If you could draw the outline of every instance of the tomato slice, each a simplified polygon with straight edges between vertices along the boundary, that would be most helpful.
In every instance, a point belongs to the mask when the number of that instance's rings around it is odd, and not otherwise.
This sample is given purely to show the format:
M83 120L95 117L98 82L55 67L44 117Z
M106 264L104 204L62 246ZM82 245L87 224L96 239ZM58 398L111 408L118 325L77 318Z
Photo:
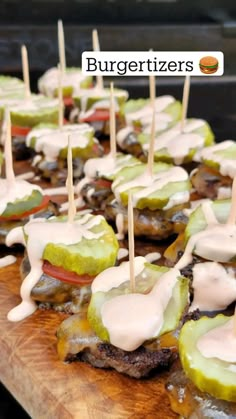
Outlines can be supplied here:
M82 275L78 275L78 274L74 272L70 272L61 267L58 267L53 265L49 262L46 260L44 260L42 269L44 273L63 282L79 285L87 285L91 284L95 276L91 276L87 274Z
M32 127L28 127L20 126L13 125L11 128L11 132L12 136L17 136L24 137L31 131Z
M73 98L71 97L64 97L63 100L65 106L70 106L74 104Z
M96 185L102 187L106 188L111 189L111 187L112 181L111 181L104 179L97 179L92 182L96 187Z
M32 208L32 209L21 214L11 215L13 216L8 217L0 216L0 221L5 221L18 220L22 218L28 217L28 216L38 212L47 206L50 199L50 197L45 195L42 200L41 204L36 207Z
M101 121L105 121L109 120L110 116L110 114L109 109L94 109L94 112L87 117L83 118L80 118L80 122L88 122Z

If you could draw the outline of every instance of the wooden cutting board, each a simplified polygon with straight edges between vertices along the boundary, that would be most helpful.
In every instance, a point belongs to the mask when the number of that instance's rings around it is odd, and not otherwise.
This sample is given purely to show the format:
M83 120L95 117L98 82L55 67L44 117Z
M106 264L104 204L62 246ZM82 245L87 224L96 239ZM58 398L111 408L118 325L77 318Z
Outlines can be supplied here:
M58 360L56 349L56 341L55 332L57 327L66 315L49 311L37 310L33 315L21 322L13 323L7 321L7 312L20 301L19 292L20 281L19 272L19 257L18 263L0 270L0 345L1 349L0 364L0 378L3 383L29 414L35 419L40 418L46 419L58 418L62 419L77 418L85 419L126 418L155 418L160 419L177 418L170 410L167 396L164 389L167 374L157 375L151 379L137 380L119 374L111 370L100 370L83 363L64 364Z

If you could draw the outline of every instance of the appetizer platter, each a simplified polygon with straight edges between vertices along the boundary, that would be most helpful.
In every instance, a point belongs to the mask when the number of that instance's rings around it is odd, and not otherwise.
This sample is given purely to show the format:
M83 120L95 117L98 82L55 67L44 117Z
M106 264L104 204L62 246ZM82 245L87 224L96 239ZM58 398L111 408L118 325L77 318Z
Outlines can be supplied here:
M83 79L79 69L66 69L63 27L59 21L58 32L60 64L42 76L38 83L44 100L53 102L52 121L50 106L38 116L31 105L36 100L30 90L27 50L23 46L22 55L24 81L0 77L0 88L3 93L1 112L2 148L0 163L2 167L0 198L0 252L1 348L0 375L3 383L32 417L100 418L177 418L236 418L236 310L235 260L236 250L236 196L235 143L232 139L215 144L214 129L204 119L188 118L190 78L185 78L182 104L170 95L156 97L156 81L152 75L149 80L150 98L128 99L128 92L114 88L113 82L105 89L101 76L95 81ZM21 132L21 142L29 160L20 161L15 151L15 132L12 126L16 120L28 128ZM98 34L93 31L93 49L99 50Z

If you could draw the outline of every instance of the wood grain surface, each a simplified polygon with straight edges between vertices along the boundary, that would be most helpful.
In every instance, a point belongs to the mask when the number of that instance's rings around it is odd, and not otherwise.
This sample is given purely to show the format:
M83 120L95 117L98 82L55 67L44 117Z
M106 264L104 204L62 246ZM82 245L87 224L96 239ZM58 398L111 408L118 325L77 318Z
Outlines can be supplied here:
M83 419L132 418L152 418L161 419L176 418L175 414L171 412L167 396L164 387L168 373L159 374L149 379L138 380L127 377L111 370L101 370L80 362L65 364L59 361L57 356L55 331L66 315L50 311L37 310L33 315L23 321L16 323L12 323L7 320L7 312L20 302L19 291L20 285L19 264L22 256L18 254L18 260L16 264L0 269L0 345L1 349L0 364L0 378L2 382L29 414L33 418L47 419L58 418L62 419L79 418ZM29 169L26 164L17 163L17 173L23 172ZM137 253L142 253L140 249L144 249L140 242L137 246ZM153 251L147 244L148 251Z
M16 323L8 322L6 318L8 311L20 301L19 294L20 279L19 274L19 259L17 264L1 269L0 274L0 328L1 332L0 337L1 354L0 359L0 379L29 414L34 418L66 418L98 419L113 418L155 418L160 419L176 417L170 409L164 385L167 374L161 374L149 379L141 380L132 379L110 370L100 370L83 363L78 363L65 364L59 361L57 356L55 330L66 315L50 311L37 310L33 315L23 321Z

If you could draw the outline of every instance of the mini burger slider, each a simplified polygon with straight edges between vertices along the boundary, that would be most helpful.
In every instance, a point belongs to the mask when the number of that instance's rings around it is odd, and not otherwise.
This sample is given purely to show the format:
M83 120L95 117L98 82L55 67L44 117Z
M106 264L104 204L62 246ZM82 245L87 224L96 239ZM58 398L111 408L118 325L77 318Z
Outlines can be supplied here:
M199 65L201 72L205 74L211 74L215 73L218 69L218 61L215 57L211 56L205 56L200 60Z
M135 284L135 292L131 293L130 282L130 267L129 262L123 262L120 266L107 269L97 276L92 283L92 298L89 305L87 319L86 316L76 315L72 316L63 322L57 331L59 358L64 361L82 360L100 368L114 368L119 372L124 373L136 378L140 378L149 374L151 370L168 367L176 358L177 346L177 341L172 333L178 326L188 302L188 280L180 276L180 272L174 268L170 269L150 264L142 257L135 257L134 262Z

